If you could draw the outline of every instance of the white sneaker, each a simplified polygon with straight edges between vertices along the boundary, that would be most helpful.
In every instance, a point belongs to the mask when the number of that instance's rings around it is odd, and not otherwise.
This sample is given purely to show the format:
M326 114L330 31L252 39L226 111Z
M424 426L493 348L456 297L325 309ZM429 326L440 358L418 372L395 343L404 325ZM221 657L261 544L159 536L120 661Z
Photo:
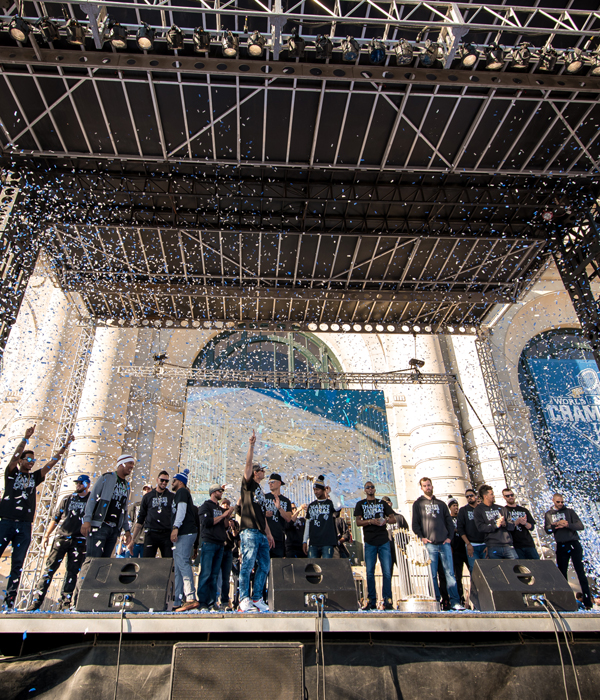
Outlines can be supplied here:
M264 601L262 598L257 601L252 601L253 605L261 612L270 612L270 610L268 606Z
M463 611L466 609L462 604L458 603L452 607L453 610L458 611Z
M252 600L249 597L242 600L239 605L238 610L240 612L258 612L258 607L256 607Z

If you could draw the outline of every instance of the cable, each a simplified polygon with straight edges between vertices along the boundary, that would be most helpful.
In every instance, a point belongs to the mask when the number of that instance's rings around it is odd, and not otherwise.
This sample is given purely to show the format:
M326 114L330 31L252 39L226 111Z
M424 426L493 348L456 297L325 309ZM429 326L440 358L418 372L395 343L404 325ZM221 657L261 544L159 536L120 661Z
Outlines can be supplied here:
M493 437L490 433L478 414L475 408L471 402L466 394L457 377L456 384L460 389L464 397L475 416L486 433L500 454L503 454L501 449Z
M556 615L559 621L565 638L565 642L569 653L571 664L573 671L577 691L579 700L582 700L582 697L578 681L577 673L567 633L566 625L561 615L551 602L547 599L547 603L552 609Z
M320 594L319 597L321 601L321 613L320 632L321 638L320 642L321 654L322 676L323 690L323 700L326 700L326 689L325 670L324 647L324 634L323 630L324 626L324 610L325 598L324 594Z
M566 675L560 641L557 630L557 625L555 620L550 610L547 606L545 597L542 595L537 596L532 596L532 600L539 601L548 613L552 621L558 649L561 664L562 674L566 700L569 700L569 697L567 685Z
M117 662L115 683L114 696L114 700L117 700L118 687L120 667L121 650L123 633L123 622L125 610L125 604L127 600L131 597L127 594L125 594L123 600L121 609L120 626L120 631Z

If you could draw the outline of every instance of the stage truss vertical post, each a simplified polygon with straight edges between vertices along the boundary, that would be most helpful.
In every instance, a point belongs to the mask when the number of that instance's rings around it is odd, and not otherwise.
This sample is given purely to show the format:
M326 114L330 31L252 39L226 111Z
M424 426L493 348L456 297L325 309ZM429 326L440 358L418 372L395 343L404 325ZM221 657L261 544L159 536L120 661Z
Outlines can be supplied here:
M24 610L32 603L35 583L43 570L45 550L42 544L43 535L51 521L60 491L68 455L68 450L58 463L48 474L43 484L43 489L37 505L32 531L32 540L22 570L20 583L15 603L15 609ZM66 391L52 453L56 454L74 430L77 414L90 359L95 336L95 324L89 321L81 324L77 347L75 361Z

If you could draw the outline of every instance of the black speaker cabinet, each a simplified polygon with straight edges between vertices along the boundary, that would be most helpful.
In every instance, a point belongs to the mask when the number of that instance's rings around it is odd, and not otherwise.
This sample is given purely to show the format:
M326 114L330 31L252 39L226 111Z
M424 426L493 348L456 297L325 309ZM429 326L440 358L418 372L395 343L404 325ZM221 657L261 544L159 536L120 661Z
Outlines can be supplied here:
M358 610L359 606L350 561L346 559L272 559L268 587L269 608L274 611L293 611L316 610L316 603L312 596L324 596L324 609L332 611L349 611Z
M478 600L480 611L521 611L544 610L543 606L531 597L542 594L560 611L577 611L577 603L573 592L568 583L554 563L548 560L475 560L472 576L472 587L475 593L471 600Z
M169 558L87 558L82 567L76 593L77 597L75 606L77 611L114 612L123 609L131 612L172 611L174 598L174 581L173 560Z

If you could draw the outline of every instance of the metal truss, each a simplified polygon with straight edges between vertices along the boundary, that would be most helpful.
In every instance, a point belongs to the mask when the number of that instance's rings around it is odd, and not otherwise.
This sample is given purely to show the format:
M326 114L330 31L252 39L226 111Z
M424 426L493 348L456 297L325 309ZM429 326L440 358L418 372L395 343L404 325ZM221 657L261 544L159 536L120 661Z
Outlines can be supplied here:
M53 517L63 480L68 453L65 453L58 463L48 474L45 480L40 498L37 503L35 519L33 525L31 542L22 569L20 583L15 603L15 609L24 610L32 603L36 583L43 570L45 550L42 546L42 538ZM88 368L95 335L94 324L80 325L80 332L75 357L75 363L72 369L65 395L56 435L51 454L56 454L74 431L78 409Z
M313 388L317 386L333 389L359 384L363 389L366 385L376 388L388 385L411 384L448 384L456 381L456 376L449 374L429 374L416 371L404 372L372 373L312 372L261 371L217 370L175 367L158 364L154 366L117 366L115 370L121 376L141 378L182 379L213 386L256 384L276 387L303 388Z

